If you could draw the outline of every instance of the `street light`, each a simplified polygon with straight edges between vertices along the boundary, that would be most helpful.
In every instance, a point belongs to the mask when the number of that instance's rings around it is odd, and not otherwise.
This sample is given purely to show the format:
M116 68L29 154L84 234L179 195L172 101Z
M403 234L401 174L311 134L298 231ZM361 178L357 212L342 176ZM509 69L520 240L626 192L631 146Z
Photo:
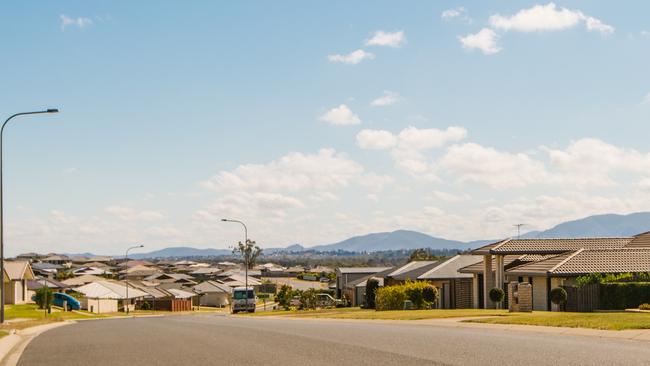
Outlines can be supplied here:
M58 113L58 109L48 109L41 111L36 111L17 113L7 118L0 129L0 271L3 283L0 293L0 324L4 323L5 317L4 306L5 300L4 277L4 249L3 210L3 180L2 182L3 174L2 166L3 160L3 135L5 127L9 121L18 116L35 114Z
M130 306L126 305L126 300L128 300L128 261L129 263L128 255L129 251L133 249L142 248L145 246L143 245L136 245L138 246L134 246L127 249L125 255L125 290L126 290L125 307L127 316L129 313L129 307Z
M245 303L246 311L248 311L248 299L249 295L248 284L248 259L246 251L242 254L244 255L245 273ZM220 220L223 222L231 222L238 223L242 225L244 229L245 239L244 243L246 248L248 244L247 228L245 224L241 221L232 219L228 219L224 218Z

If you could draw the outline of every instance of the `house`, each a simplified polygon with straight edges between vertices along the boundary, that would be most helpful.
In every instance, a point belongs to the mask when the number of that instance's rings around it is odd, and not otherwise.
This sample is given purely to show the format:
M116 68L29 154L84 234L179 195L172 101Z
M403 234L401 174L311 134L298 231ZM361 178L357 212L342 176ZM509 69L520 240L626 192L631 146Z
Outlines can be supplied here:
M32 301L28 296L27 281L32 280L36 277L28 261L7 261L3 263L5 272L3 280L5 304L23 304Z
M31 264L32 269L36 274L47 277L52 278L58 273L58 271L65 269L62 265L54 264L43 262L36 262Z
M106 267L101 268L93 267L81 267L74 270L72 270L73 275L77 276L86 275L95 275L97 276L110 275L113 273Z
M16 258L17 260L26 261L31 262L29 263L35 262L43 258L43 255L37 253L31 252L27 253L19 254Z
M200 281L204 281L217 278L217 274L221 272L222 270L218 268L212 267L208 267L206 268L199 268L189 273L189 275L196 279Z
M41 262L53 264L61 265L67 268L70 268L71 262L70 258L64 255L60 255L51 253L50 254L41 260Z
M192 276L186 274L174 273L155 273L150 276L144 278L145 281L156 283L178 283L187 286L195 285L197 283Z
M75 290L85 296L81 301L82 308L95 313L104 313L117 312L119 307L119 302L121 302L122 308L128 306L130 310L135 310L135 300L149 296L146 292L140 290L129 286L128 291L125 282L111 281L97 281L76 288Z
M157 273L162 272L161 270L155 267L151 267L140 264L134 266L130 266L126 269L120 271L119 273L122 278L134 279L135 280L142 280L145 278Z
M386 270L368 275L349 282L347 283L343 292L344 297L350 300L350 306L364 306L366 303L366 293L367 281L371 278L376 278L378 281L380 287L383 287L385 283L385 279L386 275L393 271L395 268L388 268Z
M535 239L507 239L475 249L472 254L484 257L481 262L462 268L460 272L471 274L473 278L474 308L492 308L496 306L488 300L488 291L496 286L506 291L508 282L524 282L532 284L533 310L551 310L550 293L551 289L561 286L574 286L578 276L593 273L611 273L644 272L650 271L650 232L636 235L632 237L612 238L603 237L599 238Z
M220 281L225 284L232 288L238 287L242 287L246 285L246 278L244 275L234 274L230 276L222 279ZM247 285L250 287L254 287L256 291L262 283L257 279L249 276L248 278Z
M401 284L407 281L414 281L418 280L418 277L443 262L443 260L436 261L412 261L398 268L394 269L384 276L384 282L386 286Z
M348 283L352 281L356 280L384 271L391 269L393 267L341 267L336 269L336 297L342 297Z
M223 307L229 305L229 299L232 293L232 288L225 284L214 281L205 281L193 287L193 290L200 295L199 300L200 306L206 306Z
M438 292L438 298L437 307L447 309L459 309L472 308L474 304L473 277L471 274L461 273L459 269L481 262L482 257L475 255L457 255L445 260L439 261L429 269L417 277L417 280L423 280L429 282L437 288Z
M87 274L85 274L80 276L74 277L61 281L63 284L71 288L73 288L85 285L92 282L102 281L106 279L104 278L93 275Z
M45 278L37 278L33 280L28 280L26 284L27 288L27 295L26 293L27 301L25 302L32 302L32 298L40 288L47 287L54 292L63 292L69 288L69 286L63 283L56 280Z

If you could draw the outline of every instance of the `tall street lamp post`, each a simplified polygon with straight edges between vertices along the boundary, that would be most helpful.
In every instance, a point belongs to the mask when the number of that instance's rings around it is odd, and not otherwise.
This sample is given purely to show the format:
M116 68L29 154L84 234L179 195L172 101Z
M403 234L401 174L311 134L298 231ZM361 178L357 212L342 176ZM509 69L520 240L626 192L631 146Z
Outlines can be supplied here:
M53 113L58 113L58 109L48 109L46 110L17 113L7 118L0 129L0 273L3 279L2 282L0 294L0 324L4 323L5 317L4 307L5 301L4 278L4 234L3 225L4 217L3 213L4 209L3 204L3 180L2 182L3 174L2 166L3 160L3 135L5 127L8 123L10 121L15 117L26 115Z
M248 300L249 296L248 283L248 266L249 266L247 253L244 251L243 256L244 256L245 272L245 303L246 311L248 311ZM245 239L244 243L246 251L248 244L247 227L242 221L231 219L227 219L225 218L220 221L227 222L231 222L238 223L242 225L244 229Z
M134 246L127 249L125 255L125 289L126 293L125 304L125 311L128 316L129 313L129 307L126 301L130 302L128 298L128 262L129 264L128 254L130 250L144 247L144 245L136 245L138 246Z

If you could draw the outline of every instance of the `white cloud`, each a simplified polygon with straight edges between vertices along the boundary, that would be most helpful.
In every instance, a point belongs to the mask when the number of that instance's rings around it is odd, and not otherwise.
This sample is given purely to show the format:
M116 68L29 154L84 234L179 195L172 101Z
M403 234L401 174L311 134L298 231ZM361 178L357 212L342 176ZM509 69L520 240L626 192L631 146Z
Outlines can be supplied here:
M374 130L364 129L359 132L356 137L357 143L358 146L363 149L380 150L384 150L392 148L396 146L397 142L397 137L389 131L381 130Z
M85 17L81 17L73 18L63 14L60 15L61 25L61 29L64 30L68 27L71 26L75 26L79 28L83 28L92 24L93 24L93 21L89 18Z
M543 163L533 159L525 153L514 153L499 151L493 148L481 146L475 143L466 143L451 146L439 161L438 165L452 175L457 177L462 182L474 182L488 185L493 188L523 187L532 183L549 181L549 175Z
M467 135L467 131L465 128L453 126L449 127L445 130L441 130L433 128L427 129L419 129L411 126L402 130L398 135L399 147L404 149L423 150L441 147L449 143L459 141L465 139Z
M492 15L489 20L490 24L493 28L506 31L510 30L524 32L547 31L552 31L565 30L574 27L583 22L589 31L597 31L603 34L609 34L615 32L612 26L602 23L599 19L586 15L578 10L572 10L565 8L559 8L552 2L545 5L536 5L527 9L523 9L511 16L503 16L499 14Z
M329 62L336 62L350 64L357 64L365 60L370 60L375 58L374 54L367 52L361 49L359 49L345 55L337 54L327 55Z
M375 32L373 36L365 41L365 46L376 46L401 47L406 41L404 31L389 32L385 32L380 30Z
M487 28L483 28L478 32L474 34L469 34L463 37L458 38L464 48L469 49L477 49L481 50L484 54L489 55L498 53L501 49L497 44L499 37L492 29Z
M122 220L129 221L155 221L163 219L165 216L161 212L148 210L140 211L134 209L130 207L120 206L109 206L104 210L108 213L113 215Z
M430 199L438 200L446 202L455 203L467 201L471 199L470 195L466 193L458 194L452 194L452 193L435 190L431 192Z
M644 30L643 29L640 33L641 36L646 37L650 37L650 31Z
M467 15L467 11L464 7L460 6L455 8L444 10L441 14L441 19L446 21L450 21L455 19L459 19L468 24L473 23L473 19Z
M331 124L336 125L353 125L360 124L361 120L358 115L352 112L347 105L342 104L325 113L320 119Z
M399 94L394 92L388 91L384 91L383 95L373 100L370 104L377 107L388 106L395 104L400 98Z

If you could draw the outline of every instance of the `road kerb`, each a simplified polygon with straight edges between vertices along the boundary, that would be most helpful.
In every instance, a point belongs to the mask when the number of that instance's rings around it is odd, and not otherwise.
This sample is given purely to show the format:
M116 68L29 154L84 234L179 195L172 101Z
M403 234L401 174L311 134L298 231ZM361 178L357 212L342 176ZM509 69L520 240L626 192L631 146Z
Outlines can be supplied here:
M64 321L27 328L22 330L14 331L11 334L0 339L0 366L15 366L18 362L22 353L31 340L43 333L51 329L75 323L73 321Z

